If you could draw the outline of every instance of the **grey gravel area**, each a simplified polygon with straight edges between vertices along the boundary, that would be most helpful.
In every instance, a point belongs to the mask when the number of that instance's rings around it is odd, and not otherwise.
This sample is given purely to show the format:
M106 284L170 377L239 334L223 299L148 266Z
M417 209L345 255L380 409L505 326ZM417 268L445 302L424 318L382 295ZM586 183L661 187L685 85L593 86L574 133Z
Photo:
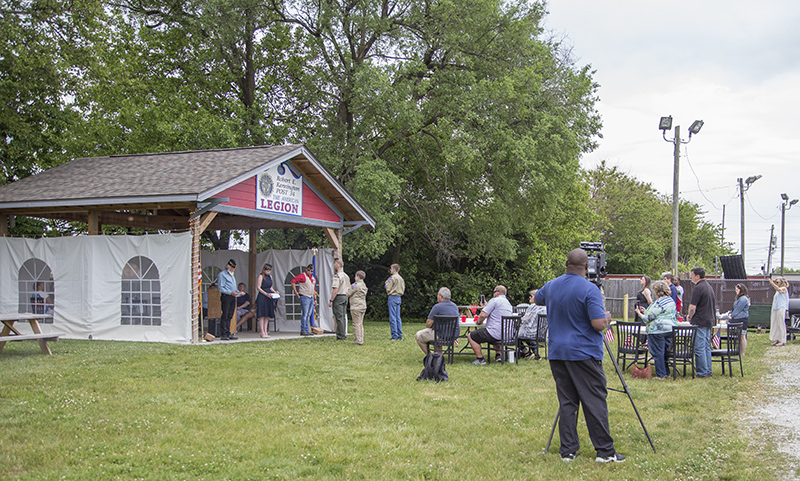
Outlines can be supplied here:
M800 342L796 341L781 347L769 347L764 358L771 367L771 371L765 378L765 402L757 404L759 408L753 411L751 421L758 432L763 433L763 437L774 442L777 450L785 456L786 465L778 469L778 476L783 480L800 480L800 422Z

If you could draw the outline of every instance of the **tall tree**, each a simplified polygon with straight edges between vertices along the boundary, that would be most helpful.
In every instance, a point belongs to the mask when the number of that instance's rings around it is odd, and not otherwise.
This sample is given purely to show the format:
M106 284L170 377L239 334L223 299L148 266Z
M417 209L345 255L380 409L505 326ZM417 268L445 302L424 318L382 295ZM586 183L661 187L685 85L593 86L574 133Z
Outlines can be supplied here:
M642 182L615 167L609 167L604 160L595 168L587 172L585 176L591 195L591 208L598 215L595 227L606 247L609 272L618 273L657 275L671 269L672 225L672 209L670 200L664 195L658 193L650 184ZM729 250L720 245L719 228L701 218L703 213L697 205L681 200L679 207L679 270L685 272L696 265L713 265L715 256L725 254Z
M315 136L307 140L336 175L363 200L380 224L376 233L356 232L361 242L349 244L354 250L381 253L387 244L408 245L417 252L416 243L425 242L441 265L450 265L461 258L516 259L522 234L554 216L555 200L564 196L578 181L578 156L591 148L600 123L593 106L595 86L587 69L576 69L557 44L546 39L540 25L544 9L539 3L484 0L458 3L418 1L337 1L273 3L272 9L287 23L297 26L305 41L319 52L315 78L320 114L314 125Z
M79 119L67 101L74 93L74 72L80 71L86 58L90 55L84 38L97 27L96 19L103 14L100 3L93 0L76 0L71 3L72 8L64 9L60 3L46 1L0 0L0 137L0 185L41 171L65 161L69 157L65 145L71 137L71 128Z

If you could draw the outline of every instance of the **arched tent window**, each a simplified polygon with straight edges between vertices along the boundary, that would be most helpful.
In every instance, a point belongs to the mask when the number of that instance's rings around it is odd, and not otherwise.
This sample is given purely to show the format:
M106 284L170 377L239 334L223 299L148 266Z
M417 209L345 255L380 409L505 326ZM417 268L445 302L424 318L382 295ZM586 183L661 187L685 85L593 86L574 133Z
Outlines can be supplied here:
M53 276L50 267L42 260L35 258L30 258L20 268L18 277L19 281L19 296L18 313L53 314L55 298ZM40 323L53 323L52 318L40 319Z
M301 319L302 309L298 297L294 295L294 292L292 288L291 280L299 274L304 272L304 266L297 266L289 271L284 280L284 294L283 294L286 316L286 320L298 321Z
M121 325L130 325L161 326L161 308L160 279L157 267L149 258L142 256L137 256L130 259L123 269L122 280Z

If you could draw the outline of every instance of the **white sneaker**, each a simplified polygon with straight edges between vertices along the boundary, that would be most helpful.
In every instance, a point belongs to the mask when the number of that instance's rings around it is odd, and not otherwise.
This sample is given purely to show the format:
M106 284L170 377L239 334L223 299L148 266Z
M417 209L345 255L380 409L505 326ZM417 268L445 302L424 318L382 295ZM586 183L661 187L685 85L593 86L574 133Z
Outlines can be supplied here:
M626 458L622 455L618 453L615 453L614 455L606 457L599 457L601 456L596 457L596 462L608 463L611 462L621 463L625 461Z

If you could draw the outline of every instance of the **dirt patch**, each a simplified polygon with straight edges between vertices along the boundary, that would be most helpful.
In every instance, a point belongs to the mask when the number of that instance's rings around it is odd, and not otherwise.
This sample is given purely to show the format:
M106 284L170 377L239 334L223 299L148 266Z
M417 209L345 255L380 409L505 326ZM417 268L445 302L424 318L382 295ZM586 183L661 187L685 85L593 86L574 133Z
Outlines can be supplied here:
M782 480L800 480L798 473L800 469L800 343L795 342L779 348L772 347L768 348L764 360L771 366L770 373L765 376L765 403L756 403L759 407L752 412L753 416L749 420L763 436L773 441L777 450L784 455L785 465L777 472Z

